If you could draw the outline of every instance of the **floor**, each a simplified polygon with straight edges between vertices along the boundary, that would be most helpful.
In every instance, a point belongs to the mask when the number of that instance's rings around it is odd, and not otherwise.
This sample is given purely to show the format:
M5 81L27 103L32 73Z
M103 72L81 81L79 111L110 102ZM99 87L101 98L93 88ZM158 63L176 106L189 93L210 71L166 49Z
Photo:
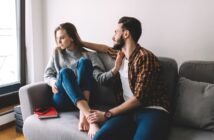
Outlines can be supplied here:
M14 124L13 126L8 127L1 130L0 133L0 140L28 140L25 138L24 137L21 133L17 133L15 129L15 128Z

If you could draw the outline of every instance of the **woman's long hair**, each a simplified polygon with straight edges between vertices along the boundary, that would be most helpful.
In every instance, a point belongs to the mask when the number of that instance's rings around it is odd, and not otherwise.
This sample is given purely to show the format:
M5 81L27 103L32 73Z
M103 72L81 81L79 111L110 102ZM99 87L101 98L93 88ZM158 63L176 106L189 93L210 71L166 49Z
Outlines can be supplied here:
M68 22L60 24L57 28L56 27L54 34L55 32L55 41L56 39L56 33L57 31L62 29L65 30L69 37L73 39L74 43L78 48L80 51L87 51L82 47L84 46L82 42L81 43L81 39L78 33L76 27L71 23Z

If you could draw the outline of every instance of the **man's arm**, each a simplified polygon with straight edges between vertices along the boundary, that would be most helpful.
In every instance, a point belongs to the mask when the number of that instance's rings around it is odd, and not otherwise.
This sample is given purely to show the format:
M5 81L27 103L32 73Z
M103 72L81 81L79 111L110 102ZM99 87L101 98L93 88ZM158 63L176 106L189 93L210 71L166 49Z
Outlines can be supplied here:
M135 98L137 97L134 96L132 97L128 100L120 105L109 110L111 112L112 116L116 116L120 114L124 113L135 108L139 107L141 104L139 100ZM93 123L104 122L106 120L105 116L105 112L97 110L93 110L87 117L87 119L89 123Z
M114 116L116 116L123 113L138 107L141 105L140 101L134 96L132 97L131 98L120 105L109 110L112 114Z
M88 42L83 42L83 44L84 44L86 48L91 49L96 51L101 52L107 53L110 48L111 50L111 47L107 46L108 45L94 43Z
M128 100L120 105L109 110L112 114L114 116L118 115L135 108L139 107L141 104L139 100L134 96L132 97ZM97 111L95 111L89 115L87 119L88 119L89 123L100 122L101 122L105 121L104 112L96 110ZM124 54L121 52L119 52L116 59L114 68L112 69L113 71L111 72L114 73L114 69L117 74L122 63L123 57L124 59Z

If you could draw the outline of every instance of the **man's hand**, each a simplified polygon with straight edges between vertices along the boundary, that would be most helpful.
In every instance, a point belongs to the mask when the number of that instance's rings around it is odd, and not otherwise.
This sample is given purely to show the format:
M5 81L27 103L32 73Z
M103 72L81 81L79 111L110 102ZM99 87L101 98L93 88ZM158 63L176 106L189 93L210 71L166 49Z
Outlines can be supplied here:
M114 67L112 68L112 72L115 76L116 74L119 70L122 64L122 61L125 56L123 52L121 51L119 51L116 58Z
M56 85L56 80L53 80L51 84L52 92L54 93L58 93L58 89Z
M113 54L117 54L118 52L118 50L115 50L111 47L107 47L106 49L105 47L105 52L108 54L112 55Z
M91 110L88 116L87 115L87 119L90 124L95 123L100 123L105 121L105 117L104 114L106 113L98 110Z

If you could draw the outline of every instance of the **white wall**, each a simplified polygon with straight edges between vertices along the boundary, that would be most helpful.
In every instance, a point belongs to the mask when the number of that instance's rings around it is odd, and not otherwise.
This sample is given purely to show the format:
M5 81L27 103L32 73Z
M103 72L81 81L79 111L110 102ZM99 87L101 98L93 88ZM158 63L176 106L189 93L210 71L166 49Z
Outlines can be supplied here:
M111 39L114 32L115 25L117 24L118 19L122 16L133 16L137 18L142 22L143 34L139 41L145 48L149 49L159 56L173 57L177 61L179 65L184 61L189 60L214 60L214 38L214 1L212 0L104 0L42 0L43 14L42 12L43 19L42 23L43 27L43 34L42 32L44 49L44 65L46 65L51 52L55 44L53 32L56 26L63 22L71 22L75 24L78 30L80 35L83 40L107 44L112 46L112 41Z
M43 24L44 20L42 19L43 17L43 12L42 14L43 9L42 5L42 0L26 0L26 44L27 64L27 73L26 75L27 79L27 83L31 83L44 80L43 79L44 67L45 64L46 66L46 59L44 62L44 54L45 54L43 46L44 45L43 38Z

